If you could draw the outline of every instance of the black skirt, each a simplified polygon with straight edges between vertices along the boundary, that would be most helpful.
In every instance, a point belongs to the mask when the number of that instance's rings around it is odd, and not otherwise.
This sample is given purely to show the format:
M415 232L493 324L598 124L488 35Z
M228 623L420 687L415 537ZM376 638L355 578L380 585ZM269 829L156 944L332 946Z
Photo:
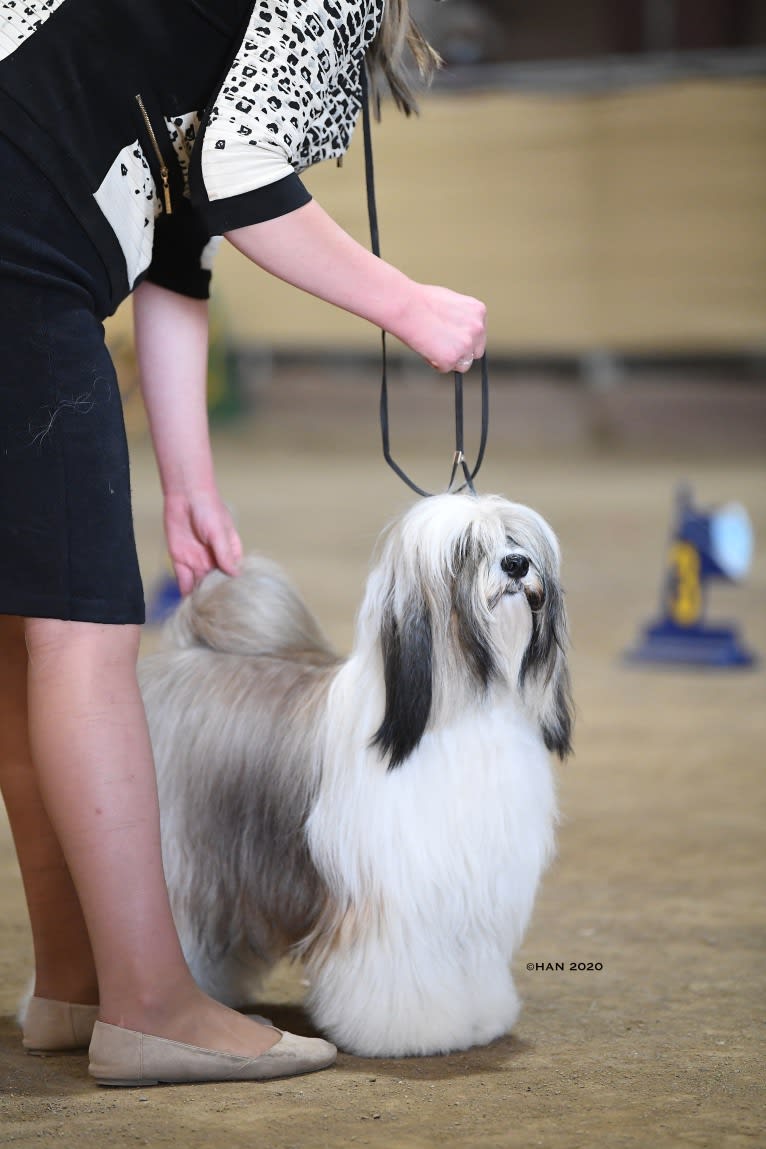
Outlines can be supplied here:
M101 623L133 624L144 622L143 592L133 532L128 454L120 395L102 324L110 293L105 267L85 231L44 175L0 135L0 613Z

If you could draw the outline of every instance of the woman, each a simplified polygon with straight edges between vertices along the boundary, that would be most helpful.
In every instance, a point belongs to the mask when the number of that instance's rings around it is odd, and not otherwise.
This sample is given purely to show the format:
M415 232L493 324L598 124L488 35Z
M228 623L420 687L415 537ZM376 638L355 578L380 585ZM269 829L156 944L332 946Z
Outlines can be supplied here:
M347 148L360 103L359 76L365 55L381 65L401 108L412 107L401 58L408 42L426 69L434 57L411 26L403 0L203 0L0 0L0 322L4 323L0 397L0 780L17 849L33 932L37 980L24 1025L24 1045L31 1051L86 1047L90 1039L91 1073L102 1084L261 1078L304 1072L332 1064L335 1047L318 1039L297 1038L222 1007L201 993L186 968L172 921L162 869L156 789L149 738L135 674L143 600L132 529L127 455L118 392L100 321L132 292L143 392L161 477L168 546L183 594L215 567L236 575L242 546L215 484L205 409L208 289L213 236L224 234L247 258L287 281L392 332L442 372L465 367L485 349L484 307L475 300L411 280L354 243L307 194L298 172Z

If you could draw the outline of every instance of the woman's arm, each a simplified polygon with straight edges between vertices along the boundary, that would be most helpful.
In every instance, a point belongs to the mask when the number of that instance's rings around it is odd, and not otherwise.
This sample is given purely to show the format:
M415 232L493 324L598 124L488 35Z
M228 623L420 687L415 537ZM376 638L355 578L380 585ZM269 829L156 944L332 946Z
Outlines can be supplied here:
M252 261L283 280L363 318L392 333L442 372L454 370L460 361L478 358L484 353L486 338L486 308L479 301L436 286L418 284L359 244L326 214L315 200L285 215L229 232L226 238Z
M190 298L145 281L134 292L135 341L143 395L164 496L164 518L168 547L182 594L189 593L205 573L217 567L229 574L236 574L243 549L230 515L220 497L215 480L208 427L206 392L208 347L208 302Z
M182 593L188 593L204 574L215 567L235 574L241 558L242 546L229 514L218 493L214 475L206 406L208 304L145 281L134 292L135 338L143 394L165 499L165 527L170 551ZM252 261L281 279L365 319L395 335L441 372L453 371L460 362L482 356L486 345L486 311L482 303L444 288L417 283L358 244L313 201L288 214L227 233L227 238Z

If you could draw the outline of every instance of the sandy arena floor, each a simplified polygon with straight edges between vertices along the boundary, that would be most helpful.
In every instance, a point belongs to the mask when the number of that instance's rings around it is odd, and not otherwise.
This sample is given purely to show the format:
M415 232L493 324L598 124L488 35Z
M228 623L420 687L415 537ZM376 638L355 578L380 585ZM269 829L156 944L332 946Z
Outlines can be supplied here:
M528 936L513 965L524 1008L516 1033L487 1047L443 1058L377 1061L341 1056L334 1071L282 1082L110 1091L92 1085L83 1056L30 1059L21 1049L13 1011L30 972L31 952L20 883L6 823L0 823L0 1145L78 1149L179 1146L212 1149L329 1149L349 1145L411 1149L466 1146L741 1149L766 1145L763 1098L764 780L766 729L766 671L706 672L628 669L620 657L655 610L676 483L689 480L702 507L740 499L753 517L758 547L747 585L711 587L709 617L738 619L748 644L766 656L766 470L763 464L764 401L757 394L705 389L638 395L631 390L607 410L570 388L510 384L496 396L489 452L479 486L531 503L549 518L561 537L572 632L574 685L578 712L575 758L559 772L562 813L558 858L544 882ZM236 508L247 547L262 549L289 569L339 648L347 649L372 543L380 527L410 496L379 459L372 391L353 391L348 380L319 391L304 381L276 381L256 420L216 434L221 487ZM451 453L447 421L400 418L394 444L422 483L443 485ZM147 586L162 572L163 553L156 482L146 442L133 443L136 520ZM284 967L270 984L265 1007L278 1024L302 1029L300 973ZM430 401L415 389L396 399L422 413Z

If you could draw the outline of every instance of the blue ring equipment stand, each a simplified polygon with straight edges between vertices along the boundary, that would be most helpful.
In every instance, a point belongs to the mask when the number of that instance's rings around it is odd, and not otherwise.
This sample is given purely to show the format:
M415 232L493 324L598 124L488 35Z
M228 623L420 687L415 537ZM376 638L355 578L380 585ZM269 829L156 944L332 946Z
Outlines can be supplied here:
M677 520L669 547L666 572L662 590L659 619L645 626L637 646L626 653L626 659L631 663L682 664L721 668L750 667L758 660L744 645L734 624L711 626L705 622L707 584L715 578L738 583L749 570L752 553L752 528L746 511L740 504L730 504L708 513L694 508L689 487L682 487L677 494Z

